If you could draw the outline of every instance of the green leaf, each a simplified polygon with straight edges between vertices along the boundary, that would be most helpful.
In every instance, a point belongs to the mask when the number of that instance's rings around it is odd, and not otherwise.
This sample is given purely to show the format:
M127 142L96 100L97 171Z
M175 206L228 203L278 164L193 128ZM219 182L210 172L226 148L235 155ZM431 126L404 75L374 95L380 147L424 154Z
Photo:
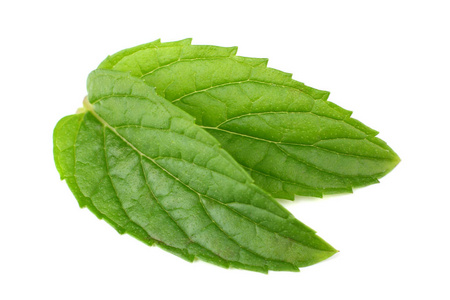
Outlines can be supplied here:
M67 183L82 207L87 207L100 218L104 219L121 233L127 233L150 245L154 244L189 261L193 261L195 257L220 266L245 269L262 272L273 270L297 271L299 267L311 265L332 256L336 250L316 235L314 231L297 220L273 198L253 183L251 178L245 171L227 152L222 149L216 139L194 123L194 118L159 96L141 80L122 72L96 69L88 78L88 96L84 102L84 111L59 120L54 132L54 153L56 166L61 176Z
M196 122L217 139L221 144L249 173L257 184L276 197L290 199L297 195L320 197L324 194L351 192L353 187L360 187L375 183L398 164L399 158L387 144L375 136L377 132L351 117L352 113L326 100L330 93L314 89L292 79L291 75L267 67L268 60L235 56L237 48L190 45L191 39L176 42L164 43L157 41L121 51L108 57L98 68L126 71L132 75L142 79L150 86L156 87L156 92L196 118Z

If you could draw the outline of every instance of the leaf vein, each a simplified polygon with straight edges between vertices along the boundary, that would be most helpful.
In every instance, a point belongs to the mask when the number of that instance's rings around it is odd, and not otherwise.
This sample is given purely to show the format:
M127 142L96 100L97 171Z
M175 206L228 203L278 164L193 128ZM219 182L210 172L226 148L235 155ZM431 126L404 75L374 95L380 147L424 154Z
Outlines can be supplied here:
M332 150L312 144L293 143L287 142L268 140L269 139L260 138L236 132L227 130L221 128L198 125L201 127L208 130L216 130L221 131L232 134L241 136L246 138L258 140L274 144L290 145L297 146L314 147L324 151L330 152L341 155L359 158L365 158L377 160L383 160L383 158L364 155L356 155L345 153L340 152ZM382 149L386 151L388 150Z

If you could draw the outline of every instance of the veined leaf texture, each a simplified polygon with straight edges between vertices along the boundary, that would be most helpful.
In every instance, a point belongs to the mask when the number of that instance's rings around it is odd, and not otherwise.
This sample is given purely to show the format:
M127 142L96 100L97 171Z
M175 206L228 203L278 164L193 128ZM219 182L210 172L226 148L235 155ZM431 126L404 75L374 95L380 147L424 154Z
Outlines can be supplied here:
M309 87L293 79L289 74L267 67L267 59L252 58L236 56L237 47L226 47L191 45L191 39L176 42L162 43L158 40L150 43L121 51L107 58L100 64L99 68L128 72L133 76L141 79L148 85L156 88L156 93L196 118L195 122L218 140L222 146L251 176L257 184L276 198L294 199L295 195L320 197L324 194L351 192L353 187L361 187L375 183L398 164L400 158L385 142L376 137L377 132L351 117L351 112L327 101L329 93Z
M217 265L263 272L270 270L297 271L299 267L311 265L332 256L336 250L316 235L314 231L297 220L273 198L255 184L247 172L222 148L217 140L209 134L217 131L204 129L194 123L194 117L159 96L142 80L124 72L108 70L96 70L88 77L88 96L84 102L84 110L61 119L54 130L54 157L61 178L65 179L81 207L87 207L100 218L104 219L121 233L127 233L149 245L156 245L189 261L198 258ZM203 127L213 127L213 116L204 116ZM219 53L231 50L223 48L211 48L211 51L201 50L207 53ZM165 87L166 96L172 93ZM174 53L179 53L179 49L173 48Z

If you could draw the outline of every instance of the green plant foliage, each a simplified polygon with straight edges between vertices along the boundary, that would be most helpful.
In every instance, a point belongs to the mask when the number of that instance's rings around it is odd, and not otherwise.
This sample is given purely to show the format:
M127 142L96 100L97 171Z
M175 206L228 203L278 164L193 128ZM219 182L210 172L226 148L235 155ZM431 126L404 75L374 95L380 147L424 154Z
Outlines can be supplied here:
M121 233L126 233L150 245L154 244L189 261L193 261L195 257L220 266L245 269L262 272L273 270L298 271L299 267L311 265L331 256L337 251L316 235L314 231L297 220L272 197L256 185L248 174L220 145L208 132L195 124L192 116L160 97L142 80L120 71L96 70L88 77L88 96L84 102L84 108L76 114L61 118L54 131L54 152L55 162L62 179L66 181L82 208L87 206L96 216L105 220ZM210 52L219 53L227 50L222 47Z
M99 69L110 69L128 72L156 89L157 93L194 117L197 124L213 135L234 158L250 174L257 184L275 197L293 199L295 195L313 196L320 197L324 194L351 192L353 187L360 187L375 183L398 164L400 158L385 142L376 137L377 132L351 117L351 112L327 101L329 93L312 88L292 79L290 74L267 67L267 59L252 58L236 56L237 48L191 45L191 39L186 39L178 42L162 43L158 40L154 42L121 51L109 57L99 65Z

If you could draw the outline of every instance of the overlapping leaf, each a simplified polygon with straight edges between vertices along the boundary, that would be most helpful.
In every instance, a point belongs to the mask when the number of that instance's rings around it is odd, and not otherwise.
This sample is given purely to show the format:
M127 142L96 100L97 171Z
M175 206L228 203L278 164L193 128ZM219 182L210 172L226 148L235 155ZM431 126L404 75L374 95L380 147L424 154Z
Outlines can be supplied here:
M188 39L176 42L164 43L157 41L119 52L108 57L98 68L125 71L156 88L157 93L196 118L196 123L216 138L221 144L247 171L257 184L276 197L293 199L294 195L319 196L328 193L350 192L352 188L372 184L393 169L400 160L395 152L376 136L377 132L350 117L352 113L326 100L330 93L314 89L292 79L291 75L267 67L267 60L235 56L237 48L192 45Z
M85 111L61 119L54 131L54 154L57 167L62 179L66 181L82 207L86 206L100 218L105 219L121 233L127 233L150 245L155 244L189 261L198 258L219 265L265 272L269 270L285 270L296 271L300 267L310 265L333 255L336 251L316 235L314 231L297 220L268 194L252 183L252 179L236 161L220 147L218 142L203 129L196 125L193 117L159 96L141 80L122 72L98 70L90 74L88 81L88 96L85 100ZM218 48L218 52L226 50Z

